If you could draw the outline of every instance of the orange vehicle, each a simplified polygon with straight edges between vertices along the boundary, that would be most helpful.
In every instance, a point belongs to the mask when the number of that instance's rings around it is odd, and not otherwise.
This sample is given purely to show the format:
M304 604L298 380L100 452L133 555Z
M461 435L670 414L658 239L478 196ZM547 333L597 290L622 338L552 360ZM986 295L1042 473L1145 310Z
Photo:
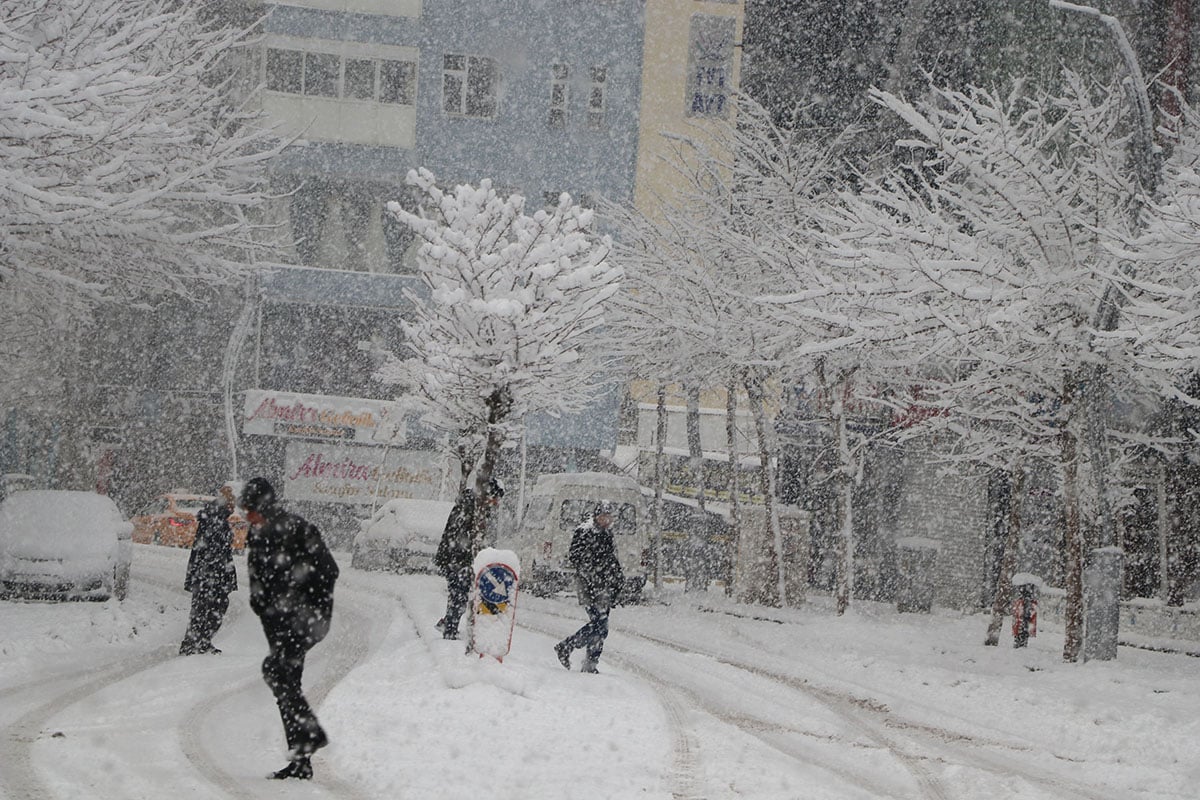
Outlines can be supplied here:
M142 511L131 518L133 525L133 541L138 543L190 548L194 541L197 525L196 515L204 505L215 500L215 496L195 494L184 490L175 490L155 497ZM244 550L249 523L236 511L229 519L233 532L233 550L238 551Z

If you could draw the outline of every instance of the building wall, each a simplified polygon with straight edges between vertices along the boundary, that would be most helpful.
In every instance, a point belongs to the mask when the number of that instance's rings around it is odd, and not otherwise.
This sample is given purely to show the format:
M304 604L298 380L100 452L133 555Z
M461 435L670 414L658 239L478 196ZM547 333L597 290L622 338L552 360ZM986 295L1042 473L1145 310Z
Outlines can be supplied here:
M903 468L905 481L896 522L896 539L918 537L936 542L939 548L935 571L935 602L939 605L973 611L981 607L987 580L987 557L991 526L988 504L988 483L985 475L972 473L964 466L952 466L950 474L943 472L932 458L930 449L913 447L906 453Z
M740 80L741 48L744 3L740 0L647 0L645 7L645 51L643 66L635 203L644 213L654 213L661 198L671 198L681 185L672 162L675 143L671 136L706 137L714 120L726 120L734 113L730 99ZM725 87L717 81L729 81Z
M632 200L637 149L642 47L643 2L614 0L581 6L572 0L515 0L498 5L488 0L386 3L381 0L302 0L269 4L263 47L333 56L343 76L349 63L370 60L411 64L415 72L411 98L393 102L354 97L343 81L334 97L310 96L297 87L263 93L264 108L285 132L301 137L277 162L273 170L281 197L274 211L275 221L284 223L284 238L298 242L287 255L300 264L392 273L412 270L412 241L409 233L382 212L386 201L413 202L403 180L410 168L427 167L444 183L476 182L489 177L500 190L523 193L533 209L565 191L587 206L602 196L621 203ZM495 65L494 114L447 113L444 90L447 54ZM555 83L567 91L560 115L550 118ZM267 58L260 52L256 68L261 79L268 78ZM603 71L598 95L595 69Z

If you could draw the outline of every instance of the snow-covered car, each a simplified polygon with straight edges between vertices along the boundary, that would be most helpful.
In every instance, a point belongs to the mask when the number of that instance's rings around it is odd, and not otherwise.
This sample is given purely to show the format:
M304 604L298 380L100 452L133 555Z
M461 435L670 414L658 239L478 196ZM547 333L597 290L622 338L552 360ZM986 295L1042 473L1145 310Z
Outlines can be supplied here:
M401 572L435 572L432 560L454 503L448 501L400 498L387 501L368 519L363 521L353 544L351 566L359 569Z
M156 497L130 519L134 527L133 542L143 544L158 544L176 547L190 548L194 542L197 526L197 515L203 506L214 500L216 496L199 494L180 489L176 489ZM236 510L229 519L233 534L233 550L240 551L244 550L249 524Z
M128 583L132 553L132 526L109 497L88 491L48 490L27 490L13 493L0 504L0 595L52 599L124 599Z

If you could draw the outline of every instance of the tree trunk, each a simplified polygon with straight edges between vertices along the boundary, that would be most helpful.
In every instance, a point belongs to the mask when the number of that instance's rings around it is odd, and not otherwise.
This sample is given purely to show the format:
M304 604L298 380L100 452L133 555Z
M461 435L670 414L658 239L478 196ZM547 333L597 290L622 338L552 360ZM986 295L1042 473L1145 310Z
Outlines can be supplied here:
M481 461L475 472L474 493L476 500L472 528L472 554L478 554L485 545L485 538L492 515L492 506L484 501L487 494L488 482L492 477L505 437L501 424L507 419L512 407L511 393L506 386L494 390L487 400L488 416L488 427L485 447Z
M652 509L652 528L655 538L654 572L653 576L656 589L661 589L662 585L663 555L663 497L666 478L665 469L665 455L664 451L667 428L666 393L666 384L660 384L657 389L656 410L655 461L654 501Z
M512 398L510 390L506 386L495 389L487 399L488 417L488 426L484 451L475 473L473 514L472 519L472 554L477 556L486 544L486 538L493 512L493 505L487 501L489 482L493 474L505 436L501 425L508 417L512 408ZM466 654L475 653L474 626L474 615L468 611L467 638ZM464 463L464 473L468 470Z
M729 569L725 577L725 594L730 597L733 593L733 577L735 572L741 532L739 502L740 484L739 463L737 449L737 433L736 414L737 410L738 370L734 370L727 384L726 431L728 446L730 475L729 486L730 520L731 530L728 545Z
M850 604L853 592L854 574L853 511L852 503L853 487L850 471L850 462L845 423L844 407L840 398L835 398L831 407L838 448L838 464L836 468L836 478L840 500L838 504L838 528L840 533L838 541L838 562L836 592L836 612L839 616L844 614Z
M686 400L686 428L690 470L695 489L698 513L692 516L685 528L684 556L685 592L699 591L706 587L704 568L700 555L703 551L701 545L706 527L706 473L701 436L700 387L698 383L690 383L685 386Z
M701 433L700 416L700 384L692 383L686 386L686 428L690 465L695 486L698 508L704 511L706 500L706 480Z
M999 642L999 635L1012 602L1012 576L1015 568L1020 539L1021 527L1020 515L1024 494L1025 469L1019 461L1010 472L1012 481L1005 539L1001 566L996 587L991 617L985 640L985 646L997 646Z
M1164 122L1176 135L1181 124L1175 120L1181 115L1181 102L1188 102L1188 76L1191 66L1192 14L1191 7L1195 0L1171 0L1165 39L1165 65L1161 80L1164 87L1161 105L1162 111L1168 117Z
M1065 610L1065 638L1063 656L1065 662L1076 662L1081 654L1083 631L1082 540L1078 491L1078 450L1076 436L1069 429L1063 431L1061 442L1061 456L1063 472L1063 488L1065 520L1064 547L1066 603Z
M772 544L764 552L766 569L759 580L762 604L780 607L786 605L785 570L781 532L775 501L775 479L772 461L773 450L770 427L767 423L764 402L762 375L748 371L745 384L751 409L755 422L756 434L759 444L761 490L764 496L765 514L769 537L763 537Z

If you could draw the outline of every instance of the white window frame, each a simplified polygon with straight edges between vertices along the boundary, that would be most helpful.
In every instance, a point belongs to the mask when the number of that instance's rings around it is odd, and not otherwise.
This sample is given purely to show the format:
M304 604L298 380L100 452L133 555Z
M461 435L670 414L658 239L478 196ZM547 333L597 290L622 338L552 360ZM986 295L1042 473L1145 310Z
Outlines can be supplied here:
M295 97L321 97L329 100L395 106L414 107L417 95L418 65L411 53L376 47L351 47L347 44L279 37L266 43L265 53L273 50L302 54L302 75L298 92L270 89L266 90L277 94ZM310 55L334 56L338 58L337 92L335 96L307 94L306 85L307 61ZM384 61L410 64L411 74L408 103L385 102L381 100L381 75L382 65ZM373 62L372 91L370 98L351 97L347 95L345 81L345 66L347 59ZM262 69L263 86L267 86L266 56L264 55Z
M498 84L500 80L499 64L494 58L467 53L444 53L442 67L443 82L442 91L442 108L444 113L451 116L478 119L494 119L498 114ZM471 94L472 79L479 74L479 70L485 63L490 64L493 78L490 95L491 105L491 112L487 114L469 113L467 106L468 98ZM447 107L447 76L452 76L459 79L459 91L453 109ZM451 69L445 65L448 58L462 58L464 67Z

